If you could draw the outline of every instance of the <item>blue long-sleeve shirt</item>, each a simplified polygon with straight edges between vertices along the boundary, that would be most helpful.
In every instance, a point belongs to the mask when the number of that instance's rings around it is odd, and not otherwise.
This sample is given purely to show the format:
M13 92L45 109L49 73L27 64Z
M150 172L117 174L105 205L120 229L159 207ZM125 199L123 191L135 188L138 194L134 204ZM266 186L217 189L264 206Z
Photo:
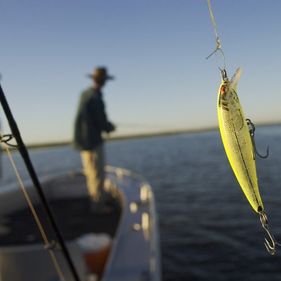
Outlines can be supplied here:
M77 112L74 125L74 138L73 142L76 149L81 150L93 150L99 145L103 143L102 132L109 132L114 130L114 126L107 119L104 102L103 101L101 92L91 87L84 91L81 95Z

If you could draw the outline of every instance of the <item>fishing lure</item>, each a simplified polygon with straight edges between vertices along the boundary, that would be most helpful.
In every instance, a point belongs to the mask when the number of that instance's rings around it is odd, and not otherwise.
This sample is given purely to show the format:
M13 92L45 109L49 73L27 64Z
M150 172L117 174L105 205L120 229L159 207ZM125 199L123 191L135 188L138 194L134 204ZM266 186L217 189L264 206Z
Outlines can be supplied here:
M263 203L259 190L255 159L256 154L264 158L268 156L268 149L267 151L267 155L262 156L256 152L253 136L254 128L252 123L249 119L245 119L242 107L237 94L237 85L241 74L241 70L239 67L231 80L229 80L225 69L221 70L222 77L222 81L218 91L217 111L218 115L219 127L220 132L225 151L233 171L247 199L254 210L259 214L261 223L269 238L269 240L265 238L265 244L266 248L270 254L274 255L276 245L280 245L269 231L268 222Z
M267 215L264 210L264 206L260 195L257 176L255 158L256 155L262 158L267 158L269 154L269 148L267 147L266 155L262 155L257 151L254 138L255 127L250 119L245 119L243 111L237 93L237 85L241 75L241 70L239 67L231 80L228 79L226 71L226 62L220 39L217 31L217 27L214 15L212 11L211 1L207 0L209 12L216 38L216 48L207 58L207 59L218 52L222 55L224 66L221 70L222 80L218 93L218 98L217 107L219 126L222 141L229 161L233 171L241 188L254 211L258 213L260 217L260 222L268 237L265 240L265 246L268 252L272 255L274 255L276 250L276 245L281 246L276 240L269 230Z
M226 154L236 177L244 193L252 207L258 213L264 210L263 203L259 191L255 160L255 151L253 151L253 147L248 125L243 112L237 93L237 86L241 73L240 67L229 82L225 70L222 71L222 82L219 88L217 110L218 114L219 128Z

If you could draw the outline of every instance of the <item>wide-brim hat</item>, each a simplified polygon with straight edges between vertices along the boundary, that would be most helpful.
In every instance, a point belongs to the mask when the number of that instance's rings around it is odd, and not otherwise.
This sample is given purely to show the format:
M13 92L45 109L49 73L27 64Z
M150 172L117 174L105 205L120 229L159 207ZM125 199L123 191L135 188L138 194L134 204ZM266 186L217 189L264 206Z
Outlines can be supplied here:
M108 80L113 80L114 78L114 76L108 74L106 67L98 67L94 69L92 73L87 75L89 78L99 80L103 79Z

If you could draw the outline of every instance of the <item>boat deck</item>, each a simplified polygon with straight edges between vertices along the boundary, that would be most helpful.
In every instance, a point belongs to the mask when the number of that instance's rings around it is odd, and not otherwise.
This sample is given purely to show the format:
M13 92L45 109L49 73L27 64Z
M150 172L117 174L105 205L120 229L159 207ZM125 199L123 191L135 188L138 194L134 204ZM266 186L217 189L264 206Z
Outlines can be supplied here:
M81 198L61 199L57 199L50 202L50 206L58 226L65 240L73 240L86 233L108 233L112 238L115 234L118 224L121 212L121 208L116 199L109 201L107 211L105 212L95 212L92 207L92 203L87 197L79 197ZM4 216L0 216L0 246L40 243L42 239L39 231L31 212L27 207L13 212ZM53 233L44 213L42 206L37 204L35 207L38 215L47 235L52 239L53 237Z

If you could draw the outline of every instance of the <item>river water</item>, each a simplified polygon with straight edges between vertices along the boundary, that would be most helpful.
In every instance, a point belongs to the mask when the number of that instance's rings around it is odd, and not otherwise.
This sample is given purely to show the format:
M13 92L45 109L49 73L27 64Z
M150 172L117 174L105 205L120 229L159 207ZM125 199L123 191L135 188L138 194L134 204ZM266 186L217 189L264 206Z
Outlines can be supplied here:
M197 281L209 280L270 281L281 280L281 246L274 257L268 254L263 244L264 240L264 232L261 227L258 216L251 208L237 183L226 158L218 131L193 133L162 137L114 141L106 142L106 148L107 164L125 168L141 174L149 181L154 191L159 219L162 259L163 280L187 280ZM260 190L268 216L271 229L277 239L281 240L281 127L277 126L256 128L256 141L258 149L263 153L266 149L266 145L270 146L270 158L263 160L257 158L257 168L260 186ZM29 151L35 168L41 178L75 169L81 166L79 154L67 146L54 148L36 149ZM10 188L16 180L5 155L2 156L3 177L0 181L0 189ZM27 178L26 172L19 155L15 154L16 163L23 177Z

